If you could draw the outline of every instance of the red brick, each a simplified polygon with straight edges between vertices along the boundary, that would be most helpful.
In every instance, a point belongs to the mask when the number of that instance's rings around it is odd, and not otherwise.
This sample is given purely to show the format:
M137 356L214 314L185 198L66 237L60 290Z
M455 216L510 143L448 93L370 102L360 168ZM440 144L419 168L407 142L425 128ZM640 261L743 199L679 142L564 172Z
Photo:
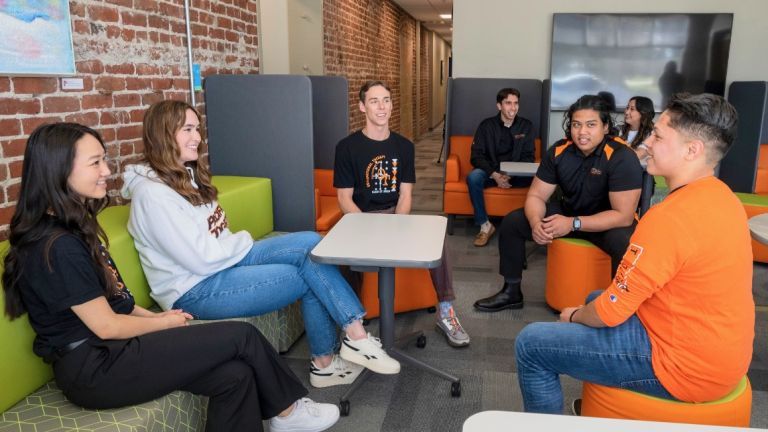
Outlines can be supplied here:
M125 79L115 77L103 76L96 79L95 84L95 89L103 93L110 93L114 91L120 91L125 89Z
M31 94L52 93L58 91L58 85L57 78L18 77L13 78L14 93L19 94Z
M0 77L0 93L9 92L11 87L10 84L10 78L6 77Z
M9 170L8 165L4 164L0 164L0 182L4 182L8 177ZM0 200L0 204L4 201Z
M114 128L102 128L98 131L102 136L103 140L108 143L114 141L116 137L116 133Z
M76 62L76 67L77 71L81 73L98 74L103 74L104 70L102 62L99 60L88 60L86 61L82 61Z
M135 65L132 63L121 63L123 64L105 65L105 72L108 74L131 75L135 74Z
M0 136L15 136L21 134L21 122L17 119L9 118L11 119L0 119Z
M20 183L15 183L10 185L5 188L5 193L7 202L16 202L18 199L20 188ZM6 216L2 216L3 218ZM11 214L12 216L12 211Z
M85 5L81 2L74 2L74 1L69 4L70 9L70 13L72 16L85 17Z
M48 97L43 100L43 113L57 113L72 112L80 110L80 99L74 96L51 96L53 97Z
M11 178L17 178L21 177L23 165L23 160L19 160L8 163L8 167L9 173Z
M126 156L135 154L134 147L132 143L122 143L121 145L120 143L119 154L121 156Z
M142 125L136 125L134 126L124 126L117 129L117 140L128 140L141 138L142 134Z
M123 111L106 111L101 113L100 120L100 125L107 125L122 124L130 122L130 116L127 112Z
M147 93L142 95L142 105L148 106L152 104L163 100L164 99L162 93Z
M142 63L136 65L136 74L139 75L155 75L159 74L159 68L156 66L148 64Z
M128 94L114 95L113 98L115 107L128 107L139 106L141 103L141 95L134 93L130 93ZM130 86L128 89L131 90Z
M113 106L113 100L111 95L106 94L98 94L94 95L89 95L83 96L82 101L82 109L87 110L97 108L108 108Z
M134 9L143 10L152 12L156 12L159 8L158 0L134 0L133 5Z
M163 16L157 15L150 15L148 18L148 26L154 29L161 30L169 30L169 20Z
M143 120L146 109L142 108L143 109L138 109L130 111L130 121L134 123L141 123Z
M167 78L157 78L151 80L151 88L154 90L167 90L173 88L173 79Z
M119 26L115 25L108 25L110 26L106 26L106 32L107 38L111 39L115 39L121 35L122 30Z
M0 207L0 224L4 225L9 224L13 215L15 211L16 205L11 205L6 207ZM7 238L7 233L5 233L4 238Z
M78 123L92 128L98 126L99 122L99 114L94 111L90 111L92 112L78 113L72 114L65 116L65 122L71 122Z
M75 34L86 35L90 34L91 30L91 26L90 25L87 21L81 20L73 20L73 30Z
M6 98L0 97L0 115L36 114L40 113L41 107L40 100L36 98L32 99L26 99Z
M61 117L48 116L46 117L35 116L35 117L24 118L21 122L22 124L24 135L29 135L39 126L44 124L48 124L55 123L61 121Z
M89 17L91 21L102 22L119 22L119 15L118 10L114 7L103 6L95 5L91 5L87 7L87 12Z
M125 25L129 25L141 27L147 27L147 15L141 12L125 11L121 12L122 23Z
M0 143L2 147L4 157L7 158L21 156L23 156L26 145L26 139L21 139L17 139L5 140Z

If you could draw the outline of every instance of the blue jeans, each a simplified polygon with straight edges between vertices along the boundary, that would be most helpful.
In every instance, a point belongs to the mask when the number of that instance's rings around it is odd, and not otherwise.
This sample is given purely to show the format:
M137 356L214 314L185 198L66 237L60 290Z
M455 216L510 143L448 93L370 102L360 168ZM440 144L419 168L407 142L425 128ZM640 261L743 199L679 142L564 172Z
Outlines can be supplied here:
M651 345L645 329L637 316L633 316L617 327L594 328L575 323L547 322L533 323L525 327L516 339L517 372L526 412L562 414L563 410L563 397L559 375L566 374L577 379L602 385L626 389L666 399L675 399L661 384L654 373L651 360ZM601 291L595 291L588 296L587 303L599 295Z
M357 320L361 320L365 313L357 297L335 266L319 264L310 260L309 253L320 240L320 236L313 232L300 232L275 237L255 242L249 252L240 262L201 281L174 303L174 308L182 309L201 319L219 319L259 315L280 309L300 299L304 323L312 356L317 357L332 354L338 348L339 338L336 323L343 328Z
M466 179L470 198L474 211L474 222L478 227L488 221L488 215L485 207L484 196L484 189L497 185L496 181L491 178L481 169L473 169L468 175ZM532 177L511 177L509 181L511 187L518 188L529 187L532 181Z

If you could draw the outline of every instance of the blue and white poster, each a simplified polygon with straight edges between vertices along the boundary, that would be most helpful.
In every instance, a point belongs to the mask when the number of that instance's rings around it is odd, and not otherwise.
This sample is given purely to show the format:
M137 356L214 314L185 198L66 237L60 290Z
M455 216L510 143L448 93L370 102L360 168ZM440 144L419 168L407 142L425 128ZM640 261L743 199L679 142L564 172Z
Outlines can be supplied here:
M72 35L68 0L0 0L0 75L31 76L48 75L71 75L75 73L75 66L72 42Z

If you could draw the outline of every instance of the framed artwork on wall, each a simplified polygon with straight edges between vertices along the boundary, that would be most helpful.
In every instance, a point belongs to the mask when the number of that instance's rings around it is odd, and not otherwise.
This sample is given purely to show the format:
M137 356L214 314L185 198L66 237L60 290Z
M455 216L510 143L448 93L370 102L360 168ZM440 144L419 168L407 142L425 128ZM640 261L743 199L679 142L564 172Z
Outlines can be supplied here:
M69 7L68 0L0 0L0 75L27 76L60 75L75 75L75 67Z

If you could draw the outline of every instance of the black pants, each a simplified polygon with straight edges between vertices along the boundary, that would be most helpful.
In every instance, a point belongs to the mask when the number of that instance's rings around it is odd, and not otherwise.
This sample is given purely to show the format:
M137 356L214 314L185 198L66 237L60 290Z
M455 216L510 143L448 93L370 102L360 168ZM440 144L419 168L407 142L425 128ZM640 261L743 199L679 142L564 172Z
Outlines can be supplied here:
M122 407L150 401L176 390L183 390L209 397L206 431L262 431L262 419L274 417L308 392L259 331L250 324L239 322L221 322L165 330L125 340L101 340L94 337L53 364L57 383L69 400L76 404L89 409L102 409Z
M525 240L532 240L532 230L522 208L505 215L499 231L500 274L507 279L522 279L522 268L525 257ZM579 231L570 233L567 237L577 238L590 241L611 257L612 278L629 244L630 238L636 226L636 220L631 226L611 229L603 232L587 232ZM559 204L547 203L546 216L557 214L563 214Z

